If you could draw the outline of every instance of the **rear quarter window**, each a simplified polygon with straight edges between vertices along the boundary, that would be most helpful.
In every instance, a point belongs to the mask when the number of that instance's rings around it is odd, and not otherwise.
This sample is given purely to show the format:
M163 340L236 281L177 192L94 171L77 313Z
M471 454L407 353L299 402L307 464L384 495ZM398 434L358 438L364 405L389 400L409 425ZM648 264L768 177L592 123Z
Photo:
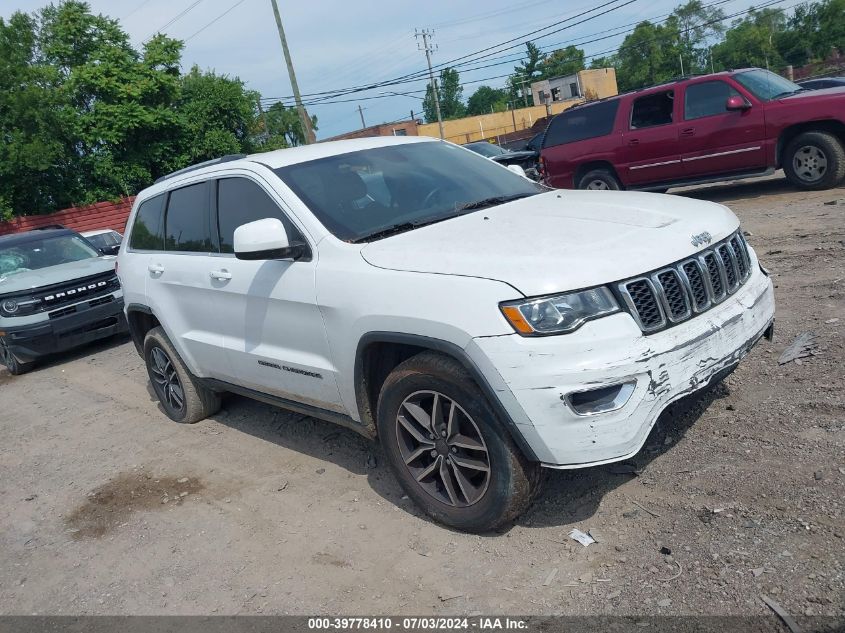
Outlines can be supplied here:
M553 119L546 133L543 144L543 148L600 137L611 133L614 127L615 121L619 106L619 98L613 100L578 108L562 113Z
M138 250L164 250L163 217L164 204L166 195L162 194L146 200L139 206L131 232L129 244L130 248Z
M207 181L173 190L170 194L165 221L165 246L167 251L194 252L216 252L217 248L212 233L210 218L210 186Z

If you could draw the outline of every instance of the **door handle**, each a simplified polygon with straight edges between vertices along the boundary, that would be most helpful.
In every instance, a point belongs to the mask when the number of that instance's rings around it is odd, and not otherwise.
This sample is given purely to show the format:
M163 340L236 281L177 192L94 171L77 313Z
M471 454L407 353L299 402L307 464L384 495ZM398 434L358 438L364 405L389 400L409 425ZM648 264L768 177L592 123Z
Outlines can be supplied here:
M695 135L695 128L687 128L682 130L681 129L680 135L684 137L691 137Z
M165 269L162 265L158 264L150 264L148 267L148 271L153 274L159 275L163 273Z
M635 146L639 145L639 140L637 139L631 139L628 141L628 145L631 146Z
M232 278L232 274L226 270L222 269L217 271L211 271L209 276L213 279L218 280L229 280Z

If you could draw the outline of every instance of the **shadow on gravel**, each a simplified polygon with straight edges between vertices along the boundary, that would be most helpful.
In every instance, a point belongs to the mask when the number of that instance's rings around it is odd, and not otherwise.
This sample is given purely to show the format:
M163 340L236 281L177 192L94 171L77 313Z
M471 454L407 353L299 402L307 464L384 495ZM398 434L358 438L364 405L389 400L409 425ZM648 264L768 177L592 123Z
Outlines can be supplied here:
M131 341L130 335L121 333L63 352L56 353L38 360L32 369L24 375L15 377L9 375L5 368L0 369L0 383L7 377L13 379L25 379L27 374L34 373L47 368L58 366L98 354ZM131 353L135 353L134 348Z
M385 462L378 445L350 430L306 416L285 411L235 395L226 395L223 410L211 419L233 429L297 452L331 463L355 475L366 476L369 485L378 495L407 513L432 523L409 499L402 499L404 493ZM595 513L604 495L631 479L635 474L612 474L620 465L611 465L568 471L548 470L543 491L534 504L516 523L521 526L530 527L564 526L584 521ZM642 450L625 464L634 464L637 471L647 471L648 464L657 457L670 450L713 402L728 395L727 385L720 383L701 392L692 394L670 406L660 417ZM506 533L510 525L489 536L496 536ZM667 436L672 438L670 445L665 442ZM313 477L321 475L318 467Z
M727 385L721 382L700 392L692 394L670 405L660 416L641 451L625 462L575 470L548 470L544 491L534 504L517 522L525 527L548 527L574 524L589 519L596 512L604 495L640 474L647 473L649 464L659 456L671 450L678 441L699 419L714 401L727 397L729 393ZM631 506L634 512L645 514L644 510Z

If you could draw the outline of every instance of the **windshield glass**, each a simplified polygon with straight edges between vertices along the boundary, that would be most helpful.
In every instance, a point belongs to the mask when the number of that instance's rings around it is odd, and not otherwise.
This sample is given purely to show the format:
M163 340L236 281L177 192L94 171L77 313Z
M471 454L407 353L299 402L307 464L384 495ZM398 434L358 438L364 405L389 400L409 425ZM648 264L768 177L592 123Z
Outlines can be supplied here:
M476 209L543 192L547 189L488 160L454 145L442 142L419 142L376 148L339 155L279 168L275 172L300 198L328 230L344 241L358 241L399 225L408 225L406 231L418 225L447 219Z
M472 143L465 146L468 149L489 158L507 153L503 148L488 142L481 142L477 143Z
M54 237L49 237L42 239L34 239L24 242L4 247L0 245L0 276L5 276L98 257L99 253L92 248L84 239L74 235L62 235Z
M736 74L733 78L760 99L767 101L803 90L800 86L784 78L769 71L761 69L756 69Z

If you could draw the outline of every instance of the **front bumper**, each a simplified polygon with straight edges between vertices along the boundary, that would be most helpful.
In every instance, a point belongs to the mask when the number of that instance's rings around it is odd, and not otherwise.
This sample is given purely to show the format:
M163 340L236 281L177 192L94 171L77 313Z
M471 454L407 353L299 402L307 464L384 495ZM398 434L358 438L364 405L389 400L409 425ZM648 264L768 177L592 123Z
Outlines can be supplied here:
M76 313L40 322L18 327L4 325L0 327L11 352L21 363L27 363L50 354L67 350L117 333L126 332L128 328L123 311L124 302L121 293L114 293L112 301L90 308L87 301L76 305Z
M622 313L590 322L570 335L529 339L515 335L475 338L466 350L490 383L510 417L539 460L549 467L578 468L626 459L639 451L660 414L670 403L704 387L729 373L774 323L774 296L771 281L755 266L754 271L743 287L720 305L688 321L658 333L645 337L628 314ZM627 402L618 410L579 416L565 397L571 393L633 381L637 382Z

